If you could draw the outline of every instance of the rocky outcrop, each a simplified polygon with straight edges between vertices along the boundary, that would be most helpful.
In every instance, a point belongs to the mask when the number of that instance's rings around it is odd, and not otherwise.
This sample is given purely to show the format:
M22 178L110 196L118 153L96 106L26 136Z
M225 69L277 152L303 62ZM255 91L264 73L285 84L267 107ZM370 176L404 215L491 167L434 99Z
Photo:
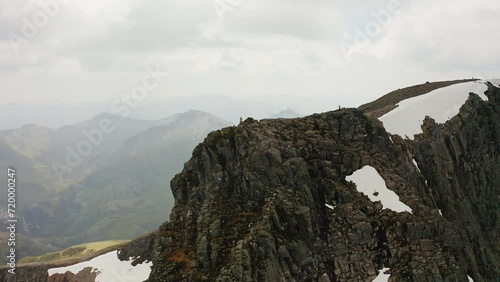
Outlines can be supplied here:
M0 269L0 281L7 282L46 282L48 279L48 272L49 266L30 266L28 267L17 267L14 275L7 272L7 269Z
M27 265L21 266L16 268L15 275L9 274L6 270L0 269L0 281L7 282L95 282L98 272L90 267L85 268L76 274L69 272L62 274L54 274L50 276L48 275L48 271L50 268L57 267L56 265L48 265Z
M98 273L91 268L93 267L86 267L76 274L70 273L72 272L67 272L63 274L54 274L49 277L47 281L48 282L92 282L96 281L96 278Z
M153 250L153 269L149 281L371 281L383 267L390 268L391 281L467 281L467 274L477 282L492 281L500 277L498 239L499 234L500 158L500 128L499 91L490 86L489 102L482 101L473 95L455 118L445 125L434 124L428 119L424 126L424 133L413 141L390 136L379 121L367 117L361 110L350 109L313 115L305 118L255 121L249 118L237 127L226 128L212 133L194 150L192 159L185 165L183 172L172 179L171 186L176 202L169 221L161 226ZM414 214L389 211L357 191L354 184L344 179L365 164L376 168L390 189L397 193L402 201L412 208ZM417 161L419 168L415 166L412 159Z
M413 154L422 171L422 175L428 183L425 193L432 198L447 220L463 231L465 237L457 243L459 248L463 250L463 259L471 268L471 277L485 277L484 281L500 281L500 176L500 90L490 85L489 90L485 93L491 102L485 102L475 94L471 94L470 98L462 108L460 114L443 125L436 124L432 119L426 118L423 127L425 131L416 138L415 142L405 141L411 145L410 150Z
M347 109L295 119L257 120L248 119L237 127L230 127L212 133L194 149L192 158L170 183L176 203L169 218L156 232L138 239L121 248L119 255L122 259L133 258L136 264L148 260L154 261L149 282L174 281L373 281L381 268L390 268L390 281L468 281L467 274L476 282L495 281L500 278L500 221L500 90L490 85L487 95L490 101L483 101L473 94L456 116L442 126L428 117L424 122L422 134L411 140L388 134L380 122L358 109ZM399 213L384 208L380 202L373 202L357 190L354 183L346 181L346 177L366 165L374 166L386 183L412 211Z
M132 265L142 264L143 262L147 262L152 261L153 255L152 251L154 246L155 240L158 236L158 232L152 232L136 239L124 245L120 249L118 253L118 258L123 261L127 261L132 260Z

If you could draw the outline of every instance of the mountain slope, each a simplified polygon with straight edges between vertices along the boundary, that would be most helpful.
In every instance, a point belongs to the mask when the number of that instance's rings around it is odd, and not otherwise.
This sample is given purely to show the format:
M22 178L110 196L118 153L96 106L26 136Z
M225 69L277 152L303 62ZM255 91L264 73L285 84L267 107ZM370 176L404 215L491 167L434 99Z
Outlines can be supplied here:
M423 84L408 87L396 90L389 93L372 102L363 105L359 107L359 109L365 111L369 116L377 118L396 108L398 103L404 100L426 94L437 89L461 83L476 81L478 79L466 79L464 80L445 81L435 82L427 82Z
M145 121L125 119L109 114L101 114L89 120L73 125L54 130L32 125L14 130L0 131L0 157L4 165L9 165L19 170L19 197L24 202L17 211L24 224L17 230L18 234L31 238L33 245L21 244L19 255L40 255L44 253L87 242L115 239L131 239L156 228L168 216L174 200L166 187L168 182L190 157L192 149L211 131L230 124L210 114L192 111L156 121ZM102 135L103 139L71 174L65 174L62 180L58 180L51 166L53 161L64 162L65 146L75 147L85 137L81 132L95 130L103 120L110 120L116 129L112 133ZM6 212L0 208L0 217L3 219ZM0 203L6 201L5 197L0 199ZM0 175L0 179L5 179L6 175ZM146 215L138 211L149 211ZM7 244L0 238L1 245Z
M153 127L170 123L172 120L168 119L153 121L148 121L129 119L106 113L102 113L88 120L73 125L69 125L56 129L52 129L35 125L26 125L20 128L0 131L0 140L6 147L0 147L0 155L5 150L12 150L31 161L33 169L25 172L27 179L44 187L47 193L56 192L66 189L76 179L80 178L87 173L103 165L100 156L111 150L115 149L116 145L135 135ZM19 157L12 160L5 160L11 165L16 167ZM102 132L103 126L111 131Z
M183 171L172 180L172 188L176 202L169 221L162 225L153 251L153 267L149 281L178 281L201 280L232 281L278 281L282 279L333 281L369 281L375 278L379 269L390 268L393 281L468 281L468 275L476 281L491 281L500 276L500 253L497 245L499 233L500 159L500 91L490 86L487 102L473 95L460 110L459 114L443 126L426 121L423 135L412 141L389 135L379 122L368 118L359 110L344 110L307 117L302 119L263 121L248 120L237 128L227 128L210 134L203 144L198 146ZM346 177L367 165L374 167L384 179L388 188L396 193L401 201L413 209L413 213L391 211L356 191L355 184L346 181Z
M444 124L438 124L431 118L423 119L422 133L410 140L388 133L381 122L360 109L346 109L294 119L256 120L248 119L237 127L229 127L210 133L205 140L194 149L191 159L171 182L175 204L169 220L160 226L159 231L137 239L121 248L117 257L134 265L153 264L147 281L369 281L384 278L390 281L495 281L500 275L500 220L500 90L489 83L486 100L472 93L456 114ZM370 171L370 182L362 175ZM397 201L399 207L392 206Z
M475 93L485 101L489 99L483 94L487 89L487 85L481 81L460 83L438 89L416 97L409 98L397 104L397 108L385 114L379 118L384 124L384 126L389 132L413 139L414 135L422 132L421 128L422 122L426 116L432 117L439 123L444 123L458 113L460 108L468 98L470 93Z
M155 229L168 215L173 203L173 198L165 187L169 180L181 169L184 162L189 159L192 149L211 131L230 124L210 114L192 111L177 116L170 124L154 127L125 140L112 151L99 158L98 162L105 164L94 170L60 194L56 201L44 202L26 209L25 218L30 227L30 233L34 236L50 238L52 244L65 247L91 241L130 239ZM139 211L147 211L146 215Z

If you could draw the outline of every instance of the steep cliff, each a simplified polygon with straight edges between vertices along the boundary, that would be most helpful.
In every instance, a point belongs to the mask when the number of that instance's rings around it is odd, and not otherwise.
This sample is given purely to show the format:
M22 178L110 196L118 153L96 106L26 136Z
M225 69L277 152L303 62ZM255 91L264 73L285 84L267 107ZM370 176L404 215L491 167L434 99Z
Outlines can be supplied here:
M411 140L389 135L378 121L367 117L361 110L351 109L313 115L305 118L254 121L250 118L238 126L211 133L193 152L193 157L171 183L176 203L169 221L162 225L153 250L153 268L149 281L187 281L200 280L231 281L371 281L383 267L390 268L390 281L467 281L467 274L476 281L494 281L500 277L499 223L500 191L500 91L490 84L487 102L472 94L457 116L444 125L438 125L428 118L423 126L424 133ZM387 184L413 212L397 212L383 208L380 202L373 202L357 190L354 184L345 178L366 165L376 168Z
M390 276L389 281L468 281L468 275L476 282L500 280L500 89L490 84L486 102L473 93L456 116L444 124L437 124L430 118L426 118L422 127L423 132L412 140L389 134L380 122L358 109L347 109L294 119L256 120L248 119L239 125L210 133L205 140L194 149L192 158L185 165L183 171L170 182L176 202L169 219L157 232L138 239L123 247L119 255L122 260L133 258L135 264L151 260L153 265L148 281L372 281L384 268ZM375 169L385 183L411 211L393 211L381 202L374 201L361 192L357 184L347 179L367 166Z

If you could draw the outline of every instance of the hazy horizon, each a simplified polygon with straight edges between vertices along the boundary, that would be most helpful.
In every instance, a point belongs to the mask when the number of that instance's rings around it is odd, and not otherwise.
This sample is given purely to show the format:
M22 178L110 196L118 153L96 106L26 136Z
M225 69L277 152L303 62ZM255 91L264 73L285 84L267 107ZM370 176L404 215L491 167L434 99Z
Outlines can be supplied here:
M0 105L0 130L19 128L27 124L34 124L55 129L65 125L69 125L90 119L101 113L109 113L134 119L153 120L163 119L175 114L193 110L197 110L213 114L234 124L238 122L239 117L251 117L259 119L270 118L279 113L286 110L292 110L302 116L337 109L338 106L347 107L353 107L358 105L344 103L338 99L329 101L325 99L316 101L317 103L307 103L303 97L297 97L267 96L267 101L263 102L258 99L252 98L247 99L241 98L233 98L222 95L201 95L186 97L173 97L168 99L152 102L145 101L132 109L126 116L124 112L114 111L111 107L113 101L95 102L67 102L63 105L58 105L54 102L49 101L42 103L35 102L27 103L13 103L9 105ZM24 110L30 114L19 114Z

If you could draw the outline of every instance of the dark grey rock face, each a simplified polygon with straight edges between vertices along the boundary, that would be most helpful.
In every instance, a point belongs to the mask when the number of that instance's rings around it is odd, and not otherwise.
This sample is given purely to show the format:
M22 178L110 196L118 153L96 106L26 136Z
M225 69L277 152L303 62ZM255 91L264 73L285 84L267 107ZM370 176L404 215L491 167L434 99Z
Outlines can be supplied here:
M383 267L390 268L390 281L467 281L467 274L477 282L500 280L500 91L492 86L487 94L490 101L486 102L473 95L461 109L459 114L443 126L427 118L423 126L424 133L412 140L404 140L397 136L390 136L379 121L368 117L360 110L350 109L313 115L305 118L255 121L249 118L237 127L231 127L211 133L194 151L191 159L170 184L176 201L169 221L163 224L157 232L138 239L121 249L120 256L124 258L134 257L138 263L148 259L154 262L149 282L174 281L372 281ZM388 188L398 194L400 200L412 208L413 213L399 213L383 208L380 202L373 202L357 191L354 183L346 181L346 177L366 165L376 168L385 181Z
M468 274L476 281L495 281L500 275L499 229L500 183L500 91L490 87L488 103L474 96L462 108L460 114L445 125L433 124L429 118L424 125L424 133L413 141L392 136L392 141L380 122L369 118L357 110L345 110L313 115L305 118L255 121L248 119L237 127L228 128L212 133L194 150L192 158L171 182L176 202L170 220L161 226L153 250L153 269L149 281L371 281L383 267L391 268L391 281L467 281ZM355 185L344 178L365 165L374 166L384 179L388 188L397 193L402 201L413 209L413 214L382 209L381 203L374 203L356 190ZM413 163L413 157L417 160L421 173ZM334 205L333 210L324 205Z
M0 269L0 281L7 282L47 282L49 278L48 273L49 266L31 266L29 267L21 267L16 268L15 275L8 273L7 269Z
M486 94L489 98L490 103L483 102L477 95L472 95L465 105L461 108L461 114L444 125L435 124L433 120L427 119L424 124L425 132L414 142L412 151L422 169L422 174L429 183L426 194L433 198L436 204L442 211L445 218L463 231L467 237L462 240L460 248L464 251L461 264L470 266L471 277L479 277L475 281L482 277L487 281L500 281L499 269L500 265L500 117L500 92L497 88L491 87Z

